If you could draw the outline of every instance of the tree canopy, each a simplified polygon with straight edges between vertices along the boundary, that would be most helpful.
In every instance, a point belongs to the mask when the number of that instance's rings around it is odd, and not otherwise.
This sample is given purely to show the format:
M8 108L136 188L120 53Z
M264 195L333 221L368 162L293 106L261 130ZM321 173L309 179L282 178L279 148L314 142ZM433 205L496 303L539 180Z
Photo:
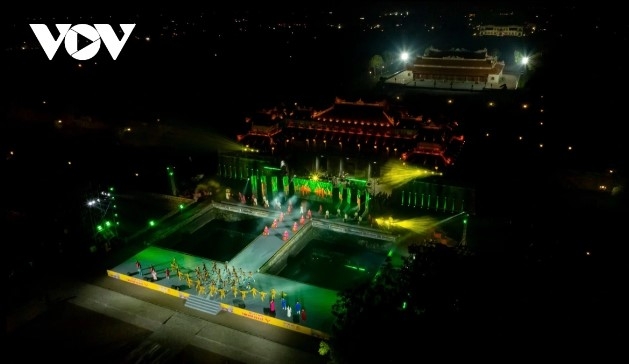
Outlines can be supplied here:
M600 292L588 291L593 287L574 285L572 279L579 281L583 274L584 265L555 261L543 265L537 252L530 252L529 256L518 255L483 256L471 253L466 249L452 248L439 244L418 244L409 246L409 254L401 266L395 267L387 260L378 275L370 282L341 292L332 310L335 318L330 340L326 344L330 361L336 363L352 363L361 361L395 363L410 360L438 360L474 358L505 360L535 355L550 349L561 351L564 347L591 340L593 345L598 335L589 330L598 325L595 301Z
M385 64L384 60L381 55L373 55L369 62L369 67L375 76L382 73L382 68Z

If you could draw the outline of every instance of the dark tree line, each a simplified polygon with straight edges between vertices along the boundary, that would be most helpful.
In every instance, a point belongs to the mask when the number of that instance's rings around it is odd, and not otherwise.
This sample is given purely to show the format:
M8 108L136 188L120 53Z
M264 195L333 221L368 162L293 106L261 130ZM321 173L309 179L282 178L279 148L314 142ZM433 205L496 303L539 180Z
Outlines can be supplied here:
M600 284L602 279L600 268L590 257L569 257L549 254L551 247L522 254L493 256L473 254L467 249L450 248L440 244L409 246L409 254L402 267L394 267L388 260L380 273L372 282L342 292L333 308L335 323L329 345L328 358L335 363L374 362L399 363L405 361L433 361L481 359L504 362L547 355L558 355L562 358L596 355L599 359L611 354L615 348L615 336L607 327L617 320L615 304L609 284Z

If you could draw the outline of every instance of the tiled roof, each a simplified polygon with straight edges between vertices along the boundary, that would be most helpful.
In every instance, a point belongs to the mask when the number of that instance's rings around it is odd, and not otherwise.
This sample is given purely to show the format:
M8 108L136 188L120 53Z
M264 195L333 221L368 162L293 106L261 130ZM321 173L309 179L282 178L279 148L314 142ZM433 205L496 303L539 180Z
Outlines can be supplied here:
M463 67L486 68L491 68L493 64L492 60L488 59L474 59L452 58L424 58L416 60L414 66L435 67L448 67L459 68Z
M486 77L490 74L500 74L505 67L504 62L498 62L495 57L488 56L486 49L475 51L460 50L458 49L444 51L436 49L429 49L424 56L417 57L410 70L418 74L433 76L437 75L450 76Z
M429 49L425 55L425 57L436 58L456 57L458 58L473 59L482 60L488 58L486 49L476 51L460 50L456 49L452 50L445 50Z
M336 103L333 108L330 109L319 115L319 118L323 119L340 120L356 120L369 122L388 123L390 122L385 113L385 109L382 105L366 104Z
M254 125L258 125L269 126L277 124L280 120L275 118L277 117L273 114L263 112L259 112L252 115L250 120Z
M291 119L302 120L307 120L312 119L313 111L309 109L295 109L290 113L290 117Z

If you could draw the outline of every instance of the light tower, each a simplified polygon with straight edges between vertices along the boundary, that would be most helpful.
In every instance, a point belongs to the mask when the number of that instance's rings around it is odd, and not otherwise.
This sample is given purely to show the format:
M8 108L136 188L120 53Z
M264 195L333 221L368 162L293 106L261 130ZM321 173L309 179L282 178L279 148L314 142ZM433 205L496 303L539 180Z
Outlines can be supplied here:
M168 176L171 190L172 195L175 196L177 195L177 191L174 176L174 168L172 168L169 166L165 169L167 169Z
M466 247L467 245L466 237L467 233L468 219L469 215L467 212L464 216L463 221L463 231L461 240L459 244L459 246Z
M95 196L89 196L86 205L87 210L85 215L89 218L89 224L91 229L93 229L93 236L95 243L103 243L108 244L110 240L118 237L119 218L118 217L116 201L113 187L110 187L106 190L102 190Z

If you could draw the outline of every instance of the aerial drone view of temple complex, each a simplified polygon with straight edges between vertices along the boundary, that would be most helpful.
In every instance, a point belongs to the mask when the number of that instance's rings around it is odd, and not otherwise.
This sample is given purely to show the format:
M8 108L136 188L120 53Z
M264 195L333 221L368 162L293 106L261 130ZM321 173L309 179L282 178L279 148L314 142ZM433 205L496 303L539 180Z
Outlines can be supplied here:
M250 129L247 133L238 137L244 151L259 153L263 155L272 155L295 154L304 156L322 154L340 156L351 160L350 164L357 169L371 162L384 162L390 159L401 158L423 168L441 172L451 165L465 141L456 121L437 120L421 115L414 115L404 108L385 101L367 102L362 100L352 101L337 98L328 107L320 109L296 106L291 109L280 109L262 110L249 118ZM295 169L309 168L309 164L294 166ZM343 172L353 172L346 168Z
M259 201L271 201L279 195L284 196L299 195L303 198L321 201L335 211L338 206L347 209L358 207L361 214L372 197L384 194L403 201L402 205L415 208L427 208L450 213L473 211L474 191L466 187L444 185L439 179L453 165L466 140L455 120L438 120L422 115L413 114L405 107L384 100L369 102L362 100L351 101L337 98L329 105L319 108L294 105L290 108L275 108L258 111L246 119L249 129L237 138L242 150L221 154L219 161L219 174L225 177L248 179L251 190L246 192ZM360 211L361 198L364 206Z

